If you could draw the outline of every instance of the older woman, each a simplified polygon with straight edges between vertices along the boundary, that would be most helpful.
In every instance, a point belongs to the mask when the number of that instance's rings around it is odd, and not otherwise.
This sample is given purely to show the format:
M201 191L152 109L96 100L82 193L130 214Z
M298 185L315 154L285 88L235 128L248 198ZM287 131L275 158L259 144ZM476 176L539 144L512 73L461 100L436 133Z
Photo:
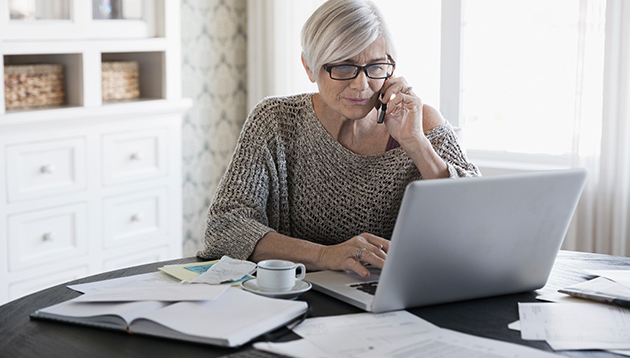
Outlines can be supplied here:
M353 270L361 276L370 275L363 263L383 267L397 214L406 185L415 180L479 175L478 169L467 160L451 127L436 109L424 104L403 77L394 76L396 54L391 37L380 11L370 2L358 0L330 0L317 9L307 21L302 30L302 61L309 79L318 85L318 93L264 99L252 111L246 121L230 164L221 181L209 210L205 236L206 248L197 254L203 258L216 258L223 255L256 261L271 258L279 258L303 263L310 269Z

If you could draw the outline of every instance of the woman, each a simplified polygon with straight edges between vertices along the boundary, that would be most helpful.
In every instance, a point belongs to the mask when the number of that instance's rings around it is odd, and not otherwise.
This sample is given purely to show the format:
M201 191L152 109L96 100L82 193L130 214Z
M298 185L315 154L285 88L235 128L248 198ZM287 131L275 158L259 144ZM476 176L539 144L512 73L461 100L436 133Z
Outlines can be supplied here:
M231 162L221 181L209 210L205 237L206 247L197 254L203 258L217 258L223 255L255 261L278 258L304 263L308 269L352 270L365 278L370 274L363 264L368 263L380 268L384 262L393 228L406 185L413 180L480 175L478 169L467 160L451 127L437 110L423 103L403 77L393 76L396 58L392 40L381 13L372 3L359 0L330 0L317 9L307 21L302 30L302 61L309 79L318 85L318 93L265 99L252 110L244 126ZM381 103L385 104L383 123L378 123Z

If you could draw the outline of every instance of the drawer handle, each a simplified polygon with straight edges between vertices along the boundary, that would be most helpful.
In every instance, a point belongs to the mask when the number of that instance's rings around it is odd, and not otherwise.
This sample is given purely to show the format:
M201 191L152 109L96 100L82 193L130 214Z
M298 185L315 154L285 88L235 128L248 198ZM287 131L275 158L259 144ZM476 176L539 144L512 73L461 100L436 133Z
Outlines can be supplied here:
M47 242L52 242L54 238L54 234L51 232L47 232L49 233L45 233L42 237L42 241Z
M46 165L45 165L40 168L40 172L44 174L51 174L55 171L56 167L54 164L48 164Z
M131 221L134 222L140 222L144 216L142 212L134 214L131 217Z
M134 161L138 161L142 160L143 154L139 152L135 152L130 155L130 160Z

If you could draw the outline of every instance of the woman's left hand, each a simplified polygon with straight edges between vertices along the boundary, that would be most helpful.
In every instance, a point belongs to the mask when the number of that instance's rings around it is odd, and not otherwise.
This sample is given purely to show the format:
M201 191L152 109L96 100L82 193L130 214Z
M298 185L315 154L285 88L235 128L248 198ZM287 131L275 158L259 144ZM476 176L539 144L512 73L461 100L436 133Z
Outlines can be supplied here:
M424 106L422 100L416 95L403 77L392 77L385 83L380 91L384 94L382 102L388 105L384 121L389 133L410 156L424 179L439 178L444 178L449 176L448 166L436 152L427 138L424 134L425 129L430 130L445 121L438 111L429 106Z
M383 86L380 92L384 94L382 103L387 104L386 114L384 122L391 136L399 142L404 148L408 142L417 141L424 136L423 127L423 101L413 92L412 88L403 77L391 77Z

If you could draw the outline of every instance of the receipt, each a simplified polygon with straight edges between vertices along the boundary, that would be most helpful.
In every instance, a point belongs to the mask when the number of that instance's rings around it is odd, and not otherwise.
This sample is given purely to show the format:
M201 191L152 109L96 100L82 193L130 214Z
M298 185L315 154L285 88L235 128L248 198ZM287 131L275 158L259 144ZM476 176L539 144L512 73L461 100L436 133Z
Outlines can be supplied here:
M197 283L218 284L227 282L240 280L245 276L254 272L256 268L256 264L252 262L244 260L233 259L227 256L223 256L220 261L213 265L205 272L191 280L190 283Z

